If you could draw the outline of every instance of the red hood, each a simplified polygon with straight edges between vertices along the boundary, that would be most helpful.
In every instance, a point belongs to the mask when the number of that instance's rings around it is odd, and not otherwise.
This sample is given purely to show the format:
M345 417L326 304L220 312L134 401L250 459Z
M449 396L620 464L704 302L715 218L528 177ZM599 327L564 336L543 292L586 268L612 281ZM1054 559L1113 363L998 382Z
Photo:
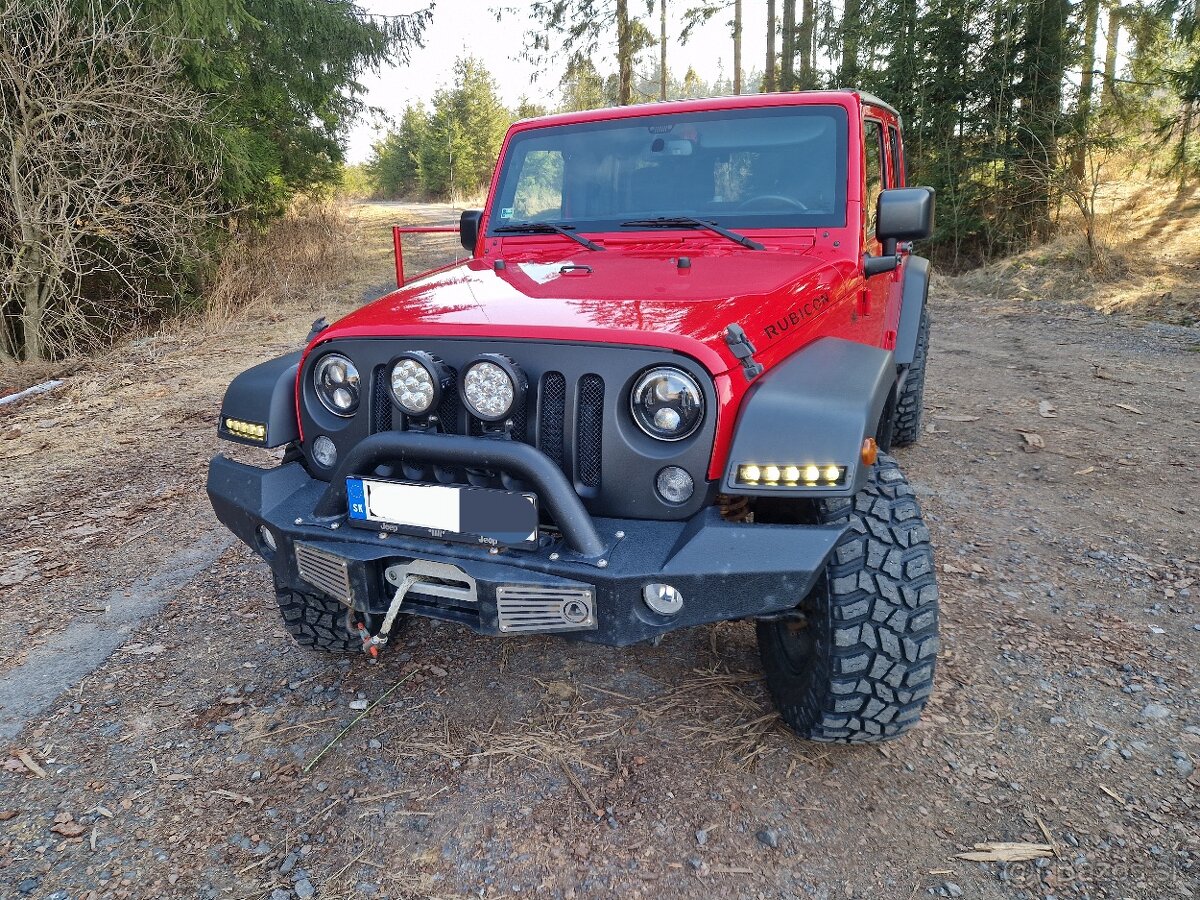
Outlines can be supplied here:
M715 375L739 364L723 340L726 325L740 324L759 349L759 360L789 352L811 328L854 268L852 260L830 260L792 248L753 252L737 247L687 245L691 266L683 269L660 241L653 249L632 247L604 253L557 245L521 260L507 259L505 269L495 270L489 259L475 259L422 277L342 319L318 336L321 343L332 338L436 335L523 338L654 346L687 353L700 361ZM567 265L591 267L565 273L560 270Z

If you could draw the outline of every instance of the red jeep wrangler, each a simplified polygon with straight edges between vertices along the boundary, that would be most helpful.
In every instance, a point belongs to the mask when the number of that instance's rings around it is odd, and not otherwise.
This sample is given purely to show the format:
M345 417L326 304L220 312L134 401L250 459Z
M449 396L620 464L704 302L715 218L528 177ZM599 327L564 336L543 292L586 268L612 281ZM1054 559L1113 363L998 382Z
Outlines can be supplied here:
M453 621L485 635L553 633L614 646L657 640L674 629L725 620L754 619L767 681L786 722L810 740L871 741L898 736L916 722L931 690L938 639L938 595L929 536L912 490L888 450L919 437L928 328L928 262L909 250L932 229L933 191L906 187L899 115L884 102L856 91L756 95L608 109L522 121L509 129L484 210L463 212L459 229L470 259L426 274L311 336L305 350L256 366L236 378L223 400L219 431L229 441L287 450L279 467L264 470L216 456L207 487L218 518L271 565L283 621L301 645L330 650L378 650L412 614Z

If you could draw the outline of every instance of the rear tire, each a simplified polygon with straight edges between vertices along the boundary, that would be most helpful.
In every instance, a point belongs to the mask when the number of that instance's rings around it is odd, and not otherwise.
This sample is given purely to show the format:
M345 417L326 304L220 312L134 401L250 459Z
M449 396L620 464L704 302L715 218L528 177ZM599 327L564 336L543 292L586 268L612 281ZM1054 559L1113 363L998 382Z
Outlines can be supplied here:
M349 609L337 600L324 594L301 592L276 585L276 597L284 625L299 646L334 653L362 652L363 644L359 636L349 631L346 625Z
M819 583L798 607L796 618L759 622L756 634L767 682L784 721L802 737L814 741L853 743L882 741L898 737L916 724L932 690L938 639L938 596L930 537L911 489L894 459L881 453L867 484L854 498L819 501L795 521L848 525Z
M892 446L900 447L914 444L921 435L923 412L923 399L930 326L930 316L927 304L922 309L913 361L909 367L903 388L896 399L891 441Z

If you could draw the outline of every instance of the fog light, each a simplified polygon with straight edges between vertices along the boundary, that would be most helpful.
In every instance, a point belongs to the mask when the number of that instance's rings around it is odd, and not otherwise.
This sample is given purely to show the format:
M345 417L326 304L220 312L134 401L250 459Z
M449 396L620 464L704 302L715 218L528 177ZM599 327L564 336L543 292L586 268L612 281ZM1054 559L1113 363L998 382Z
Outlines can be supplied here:
M682 609L683 603L682 595L677 589L670 585L661 583L652 583L646 585L643 590L644 603L655 613L666 616L674 615Z
M333 441L325 435L319 435L312 443L312 458L321 466L326 469L333 468L337 460L337 448Z
M258 535L263 547L273 553L277 550L277 543L274 535L272 531L264 525L258 526Z
M818 467L814 465L809 465L804 468L803 477L806 482L816 482L820 476L820 471Z
M694 488L694 482L688 471L676 466L667 466L659 472L656 479L656 488L661 498L668 502L678 504L686 502L692 495Z

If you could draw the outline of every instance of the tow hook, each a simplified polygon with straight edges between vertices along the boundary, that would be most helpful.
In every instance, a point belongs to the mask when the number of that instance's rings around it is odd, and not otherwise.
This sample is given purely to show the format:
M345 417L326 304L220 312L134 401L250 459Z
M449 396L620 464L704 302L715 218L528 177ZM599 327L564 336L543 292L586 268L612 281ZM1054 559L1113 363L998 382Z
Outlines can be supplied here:
M378 659L380 648L386 645L389 639L389 635L407 593L416 584L423 580L420 576L409 574L399 585L390 604L381 627L376 634L371 635L362 622L355 623L356 629L363 644L363 651L374 659Z

